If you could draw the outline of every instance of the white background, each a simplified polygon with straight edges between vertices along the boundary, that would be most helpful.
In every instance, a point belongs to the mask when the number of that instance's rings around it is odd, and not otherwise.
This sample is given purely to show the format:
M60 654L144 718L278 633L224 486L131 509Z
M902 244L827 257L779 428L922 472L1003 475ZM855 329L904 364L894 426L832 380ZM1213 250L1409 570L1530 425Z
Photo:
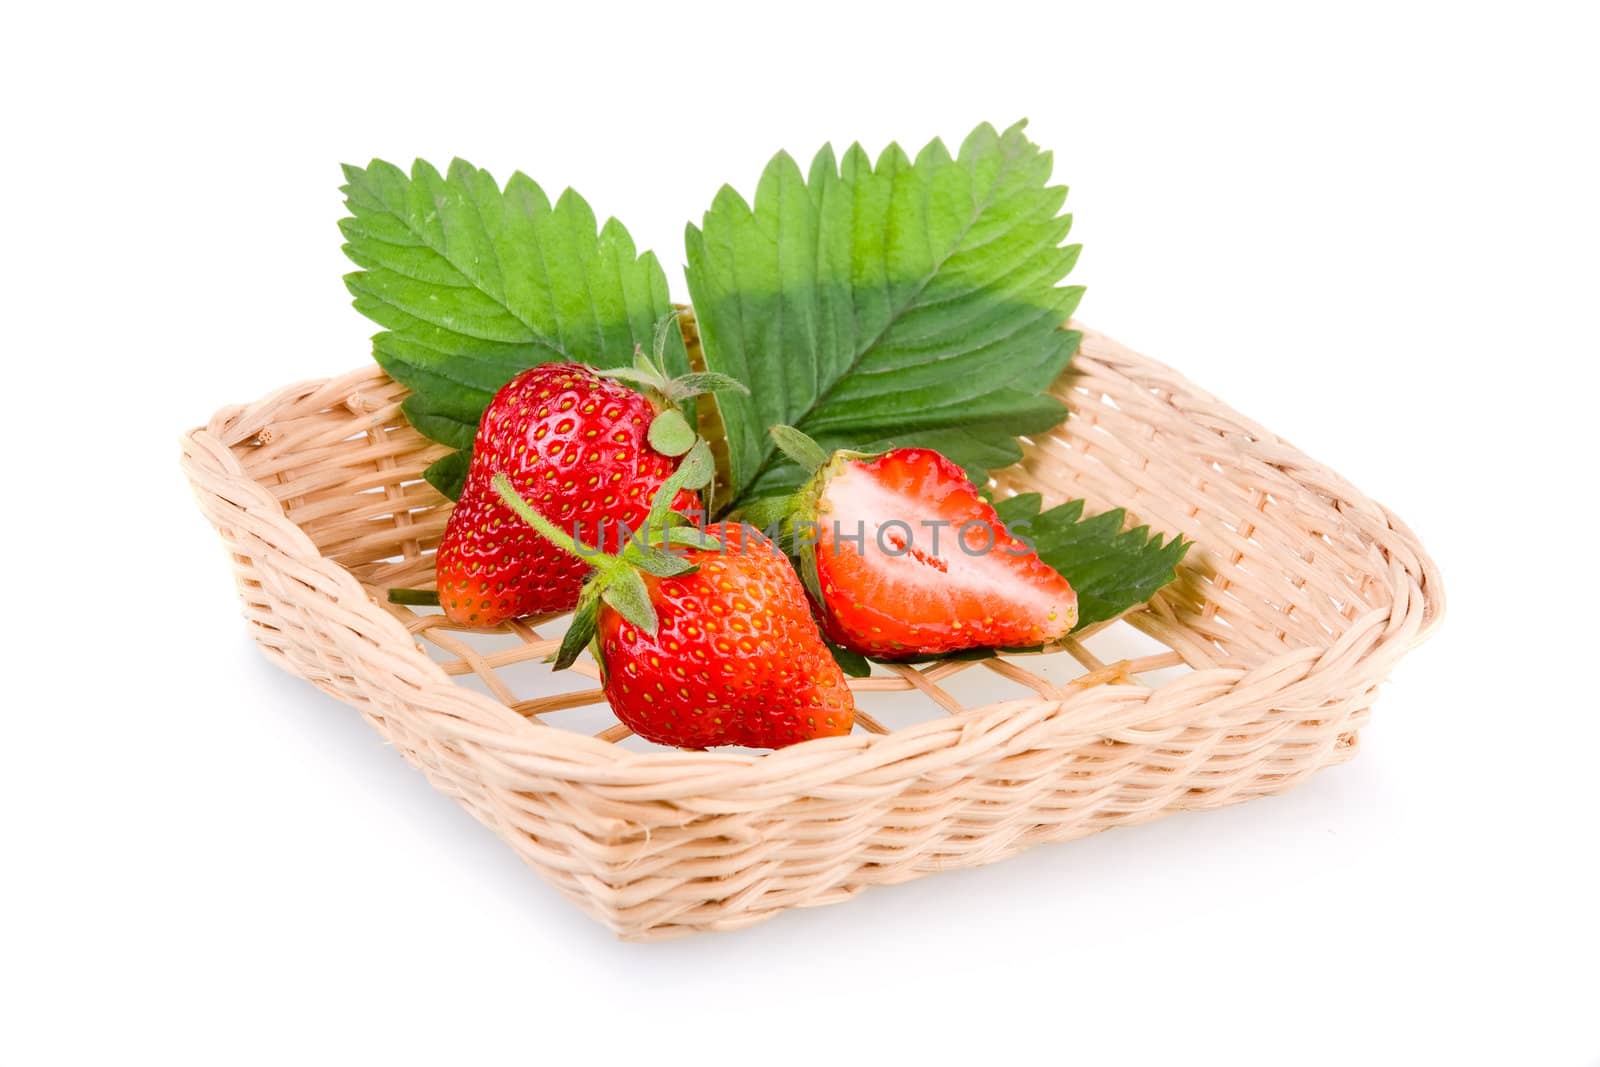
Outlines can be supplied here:
M1592 666L1600 195L1593 6L1261 6L892 5L802 3L612 8L393 4L300 16L278 5L11 11L3 37L5 518L4 869L0 890L0 1061L19 1063L866 1061L908 1058L1183 1063L1600 1063L1600 881L1596 875L1600 699ZM340 161L469 158L503 177L521 167L553 191L570 183L662 255L681 298L682 228L727 180L747 192L776 148L807 156L823 141L916 144L1025 115L1073 192L1085 321L1170 364L1335 468L1414 525L1441 565L1452 607L1441 633L1395 671L1358 759L1281 798L1153 823L785 916L750 931L641 947L614 942L380 743L353 712L264 662L238 619L227 564L177 472L177 435L223 404L361 365L373 327L349 308L336 225Z

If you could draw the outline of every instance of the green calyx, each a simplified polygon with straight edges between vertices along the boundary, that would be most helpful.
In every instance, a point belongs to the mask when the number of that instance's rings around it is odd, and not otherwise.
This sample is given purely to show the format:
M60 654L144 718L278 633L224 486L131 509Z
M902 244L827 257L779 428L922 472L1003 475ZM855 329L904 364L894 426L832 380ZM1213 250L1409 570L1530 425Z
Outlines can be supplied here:
M779 451L811 475L810 483L825 482L843 463L876 459L882 453L840 449L829 453L804 432L792 426L778 424L769 427L768 432Z
M635 345L633 366L597 371L600 376L633 384L650 397L660 411L648 429L648 441L656 451L669 456L682 456L692 448L698 436L681 410L681 405L689 399L715 391L728 390L748 394L749 390L744 384L727 375L711 372L692 372L671 379L664 369L668 340L677 329L678 312L674 310L657 321L651 356Z
M808 473L814 474L828 462L829 456L816 441L797 428L781 424L770 426L768 432L778 449Z
M739 511L741 520L762 530L777 529L780 548L796 562L797 572L816 603L825 607L816 561L817 517L821 497L829 480L846 463L874 458L876 454L847 450L826 451L813 439L795 427L780 424L769 427L768 432L778 450L809 474L807 481L793 495L757 498Z
M590 564L592 571L582 590L571 624L554 659L557 670L568 667L594 638L601 603L610 606L632 624L654 635L659 623L642 575L669 577L691 573L696 566L670 549L679 546L719 551L722 543L688 525L688 518L672 510L672 502L683 489L701 489L710 482L714 472L709 446L699 439L688 449L675 472L657 489L642 530L629 537L616 555L580 544L573 536L533 508L516 490L505 473L497 473L490 483L507 506L545 540Z

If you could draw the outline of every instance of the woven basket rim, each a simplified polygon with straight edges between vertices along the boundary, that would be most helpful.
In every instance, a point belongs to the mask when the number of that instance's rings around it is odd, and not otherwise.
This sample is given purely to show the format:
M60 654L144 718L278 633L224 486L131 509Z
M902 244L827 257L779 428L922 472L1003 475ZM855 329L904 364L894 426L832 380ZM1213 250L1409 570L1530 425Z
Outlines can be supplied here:
M1345 638L1276 653L1252 667L1204 667L1157 688L1096 686L1073 690L1060 700L1021 697L879 734L863 733L814 740L763 753L676 750L632 751L584 733L538 726L491 696L458 685L419 646L398 619L381 608L351 571L322 555L308 535L288 517L282 504L244 469L231 449L254 435L273 410L311 392L388 378L374 363L337 377L309 380L275 390L253 404L224 406L208 423L182 434L183 466L192 477L204 467L224 477L243 499L239 504L305 560L329 563L362 622L393 638L392 652L417 676L448 690L496 725L491 731L460 719L446 732L457 741L493 745L498 759L517 764L562 761L544 769L566 778L598 784L641 785L640 773L661 772L662 798L695 792L697 771L714 777L719 794L781 779L785 793L884 765L884 746L904 746L906 757L946 749L955 764L970 726L991 716L1016 721L1018 729L1036 720L1067 716L1081 703L1117 708L1114 716L1097 715L1107 730L1149 727L1162 716L1140 718L1137 708L1181 689L1195 694L1201 706L1297 670L1301 676L1278 687L1276 699L1288 705L1316 690L1319 665L1355 655L1363 659L1380 655L1396 658L1432 633L1444 614L1444 592L1438 569L1409 528L1393 514L1326 469L1152 359L1136 358L1161 369L1192 395L1229 412L1240 430L1278 445L1294 466L1321 471L1318 488L1298 477L1288 461L1274 465L1312 491L1338 490L1335 504L1369 541L1377 542L1379 522L1387 539L1399 539L1410 550L1406 562L1389 555L1391 602L1352 621L1407 610L1406 625L1385 629L1360 648L1341 648ZM517 752L506 751L506 730L526 740ZM1373 633L1372 628L1352 624L1351 634ZM1193 715L1195 698L1179 705Z

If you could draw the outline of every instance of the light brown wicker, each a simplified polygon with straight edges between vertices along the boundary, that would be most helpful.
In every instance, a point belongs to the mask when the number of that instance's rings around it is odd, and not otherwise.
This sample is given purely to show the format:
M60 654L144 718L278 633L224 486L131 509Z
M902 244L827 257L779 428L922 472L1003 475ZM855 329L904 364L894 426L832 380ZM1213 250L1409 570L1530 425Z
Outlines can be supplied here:
M584 909L630 940L752 925L784 908L840 901L865 887L1000 859L1023 848L1188 809L1212 808L1282 791L1352 754L1381 680L1437 624L1444 604L1437 570L1405 525L1330 471L1161 366L1089 331L1079 356L1057 388L1075 415L995 480L998 493L1041 491L1047 503L1083 496L1093 511L1125 505L1132 520L1194 540L1177 582L1114 626L1164 649L1105 663L1082 633L1064 647L1082 674L1069 680L1043 656L894 669L854 683L863 712L856 733L769 753L675 751L648 746L615 723L593 736L551 724L562 716L604 707L589 664L557 692L541 659L556 646L549 620L524 620L484 639L383 601L385 587L426 585L449 507L418 475L442 451L409 428L397 407L405 392L372 365L338 378L288 387L252 405L228 407L183 439L183 466L232 557L251 630L270 659L358 708L382 735ZM891 730L885 722L916 697L939 711L937 718ZM528 678L541 695L518 696Z

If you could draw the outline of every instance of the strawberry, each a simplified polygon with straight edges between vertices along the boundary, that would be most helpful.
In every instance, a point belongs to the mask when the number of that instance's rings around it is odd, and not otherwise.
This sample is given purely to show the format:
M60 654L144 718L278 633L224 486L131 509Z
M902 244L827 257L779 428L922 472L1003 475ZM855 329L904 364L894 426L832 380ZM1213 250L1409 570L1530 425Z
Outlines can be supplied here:
M549 363L520 373L494 395L479 424L465 487L451 515L435 561L441 606L452 622L489 627L519 616L569 610L576 604L587 565L536 536L515 517L489 485L495 473L507 473L516 489L548 518L578 532L586 545L599 544L601 521L635 527L644 519L654 492L672 473L677 462L649 446L646 433L657 412L649 399L576 363ZM693 508L694 495L684 492L677 504Z
M684 398L709 390L739 385L718 375L700 374L667 382L657 363L638 353L634 369L598 372L576 363L549 363L521 372L495 394L480 420L464 489L450 517L436 556L438 599L447 618L464 625L491 627L515 617L570 610L576 603L588 565L531 533L490 487L494 475L506 473L518 493L554 523L577 533L585 545L615 551L621 523L634 529L643 522L657 488L675 471L677 459L695 439L675 405ZM698 506L695 494L684 490L673 503L674 508L691 511ZM624 377L645 385L645 395L610 379Z
M590 643L603 672L605 694L618 718L640 736L661 744L697 749L720 745L778 748L812 738L845 735L854 727L854 701L842 671L821 639L802 585L786 557L761 533L739 524L717 524L701 533L681 527L658 530L676 483L710 478L710 454L703 442L696 445L678 472L658 492L648 528L670 544L692 545L679 553L634 540L617 555L588 554L594 567L556 662L564 668ZM515 495L510 481L501 476L494 483L506 501L541 536L570 551L576 548L567 535Z
M697 570L673 577L642 576L659 623L654 633L647 632L607 605L600 608L598 624L600 658L605 672L604 692L618 718L641 736L659 743L695 749L728 744L774 749L811 738L849 734L854 720L854 703L842 671L820 638L804 589L788 560L763 534L735 522L709 526L706 533L722 542L723 551L689 550L683 556Z
M899 448L874 456L839 451L827 458L816 445L785 426L773 433L802 462L815 467L812 479L791 504L790 522L814 522L815 544L802 546L802 567L814 581L814 593L827 636L837 644L869 656L891 660L977 648L1031 648L1051 643L1068 634L1078 618L1076 596L1067 580L1038 557L1031 547L1008 531L959 466L930 448Z

